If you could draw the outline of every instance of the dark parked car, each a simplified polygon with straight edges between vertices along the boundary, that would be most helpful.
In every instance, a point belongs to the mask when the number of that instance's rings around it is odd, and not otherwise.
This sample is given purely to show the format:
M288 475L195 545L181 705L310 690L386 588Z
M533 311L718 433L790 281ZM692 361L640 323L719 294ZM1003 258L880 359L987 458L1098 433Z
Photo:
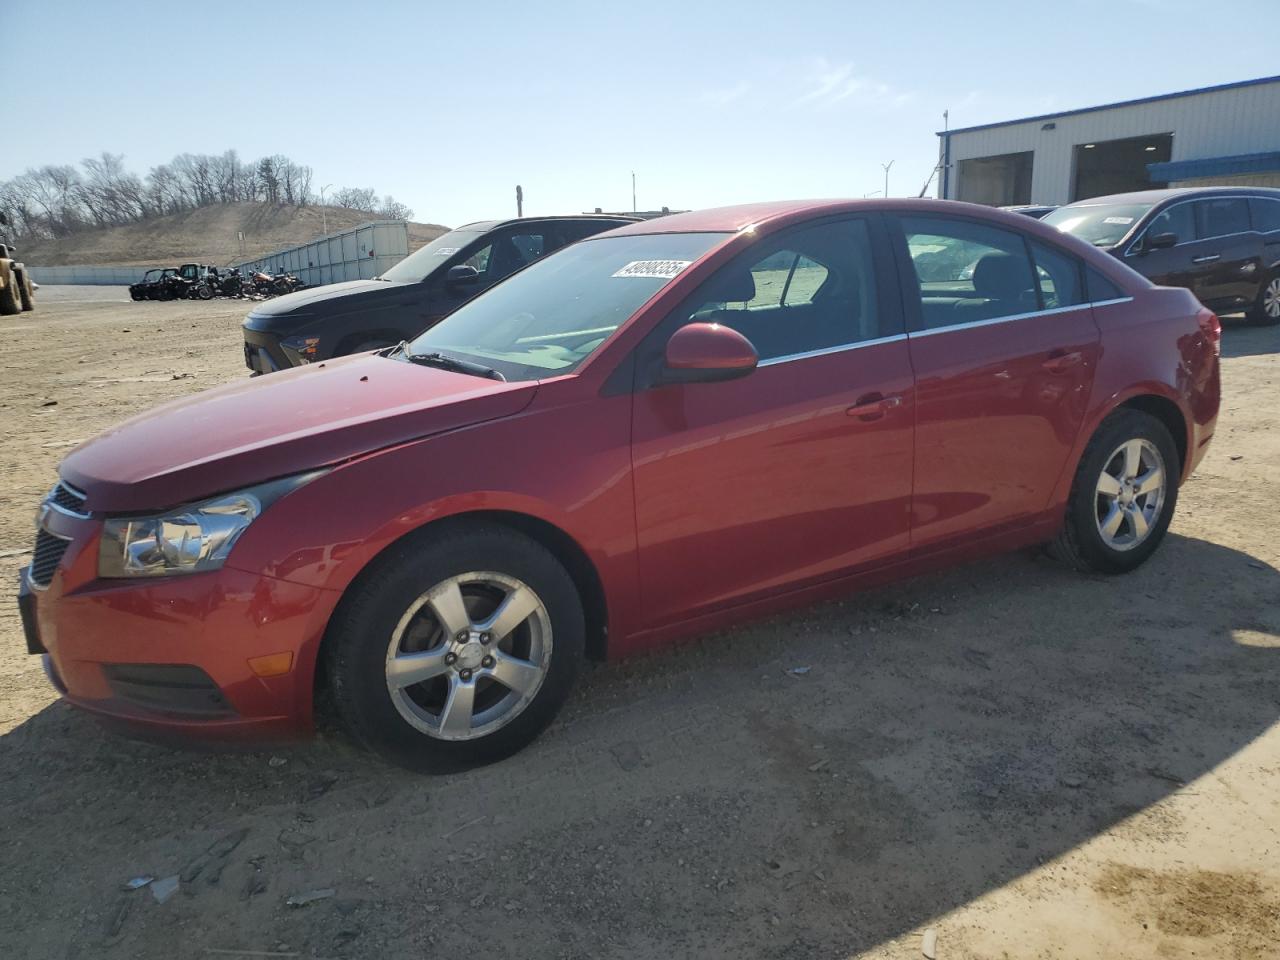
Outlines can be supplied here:
M164 271L160 267L146 271L143 278L138 282L128 287L131 298L135 301L140 301L146 299L155 299L154 293Z
M1042 219L1054 210L1058 209L1057 205L1038 205L1031 204L1027 205L1013 205L1000 207L1004 210L1017 213L1031 217L1035 219Z
M566 700L582 659L620 656L867 585L991 553L1049 542L1072 566L1111 575L1136 569L1160 546L1183 483L1207 451L1219 411L1219 321L1186 290L1157 287L1091 246L1028 218L941 200L762 203L679 215L621 228L562 249L477 297L403 347L218 387L133 418L70 452L44 505L20 600L28 645L68 701L98 715L189 737L268 737L310 730L318 688L359 738L405 765L439 770L496 760L532 741Z
M334 284L288 295L256 307L243 322L246 365L257 374L388 346L417 335L479 293L528 264L568 244L636 220L631 217L586 215L475 222L446 233L401 261L380 277Z
M1261 324L1280 324L1280 189L1218 187L1157 190L1094 198L1061 207L1046 216L1043 221L1106 250L1157 284L1189 288L1205 306L1219 313L1245 312L1251 321Z

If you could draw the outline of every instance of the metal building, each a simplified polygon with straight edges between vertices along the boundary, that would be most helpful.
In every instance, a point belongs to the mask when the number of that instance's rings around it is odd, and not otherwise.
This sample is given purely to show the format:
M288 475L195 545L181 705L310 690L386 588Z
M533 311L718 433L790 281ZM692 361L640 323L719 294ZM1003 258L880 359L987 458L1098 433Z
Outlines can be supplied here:
M939 197L995 205L1032 204L1062 204L1085 198L1142 189L1213 184L1280 186L1280 75L1052 114L940 132Z

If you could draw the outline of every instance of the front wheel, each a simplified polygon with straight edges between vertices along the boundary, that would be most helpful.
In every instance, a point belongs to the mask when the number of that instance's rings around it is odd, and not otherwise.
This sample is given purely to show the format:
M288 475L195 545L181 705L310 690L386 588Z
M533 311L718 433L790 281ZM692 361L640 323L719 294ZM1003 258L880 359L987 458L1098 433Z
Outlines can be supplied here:
M1271 325L1280 324L1280 274L1267 278L1260 290L1255 303L1248 313L1249 320L1256 325Z
M197 298L201 300L209 300L213 298L214 294L212 288L207 284L202 283L196 286L190 295L193 298Z
M1126 573L1138 567L1156 550L1169 527L1177 500L1180 472L1177 448L1167 428L1153 416L1134 409L1120 409L1105 420L1088 443L1078 466L1068 504L1064 528L1053 545L1054 553L1078 569L1111 574Z
M20 295L20 303L22 311L33 311L35 307L32 285L29 275L24 271L19 274L18 287L18 291Z
M356 737L401 766L427 772L446 772L499 761L526 746L550 723L569 694L583 655L585 632L582 604L572 579L552 554L541 544L503 526L459 523L394 547L352 588L324 641L329 678L337 711Z

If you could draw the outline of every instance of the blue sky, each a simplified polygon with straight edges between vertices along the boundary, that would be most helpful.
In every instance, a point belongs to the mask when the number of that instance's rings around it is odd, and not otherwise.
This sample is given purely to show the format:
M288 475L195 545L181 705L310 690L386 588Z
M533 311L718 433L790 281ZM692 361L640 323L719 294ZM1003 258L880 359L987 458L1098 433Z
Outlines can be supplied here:
M282 152L315 168L315 185L372 186L411 205L417 219L449 224L514 213L514 185L523 184L528 214L631 208L630 173L637 172L639 206L703 207L761 199L865 195L884 188L883 164L891 161L890 194L917 194L936 160L936 132L947 108L956 127L1278 73L1265 22L1274 19L1275 0L1199 4L1183 0L1077 0L1073 2L813 2L805 0L706 2L381 2L169 3L134 0L0 0L4 26L0 86L25 105L22 126L10 121L0 139L0 180L46 162L74 162L104 150L121 154L138 173L179 153L238 149L243 159Z

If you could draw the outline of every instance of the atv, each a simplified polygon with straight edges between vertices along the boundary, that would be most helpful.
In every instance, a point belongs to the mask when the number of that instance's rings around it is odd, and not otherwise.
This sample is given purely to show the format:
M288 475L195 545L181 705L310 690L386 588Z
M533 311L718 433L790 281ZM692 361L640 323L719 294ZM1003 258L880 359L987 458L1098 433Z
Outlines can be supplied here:
M31 280L24 264L14 259L15 248L7 242L7 235L0 229L0 314L7 315L34 310L34 294L36 286ZM10 225L9 220L4 213L0 213L0 228Z

